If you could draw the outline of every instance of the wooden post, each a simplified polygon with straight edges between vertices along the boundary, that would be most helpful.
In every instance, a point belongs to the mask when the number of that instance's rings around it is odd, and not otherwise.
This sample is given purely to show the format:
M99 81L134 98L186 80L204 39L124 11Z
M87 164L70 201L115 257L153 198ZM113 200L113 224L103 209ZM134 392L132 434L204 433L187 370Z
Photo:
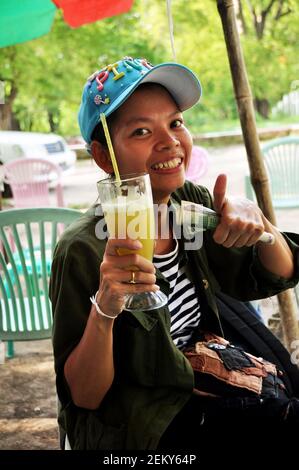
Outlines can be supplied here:
M276 221L272 203L268 179L263 160L257 131L252 97L238 31L234 9L233 0L217 0L217 6L221 19L227 50L237 106L249 165L252 184L255 190L258 203L267 219L276 226ZM299 339L299 329L296 309L292 295L292 291L288 290L278 295L278 299L280 307L282 325L287 347L290 353L292 350L292 341Z
M4 190L4 185L3 181L4 177L2 166L1 164L0 166L0 212L2 209L2 193Z

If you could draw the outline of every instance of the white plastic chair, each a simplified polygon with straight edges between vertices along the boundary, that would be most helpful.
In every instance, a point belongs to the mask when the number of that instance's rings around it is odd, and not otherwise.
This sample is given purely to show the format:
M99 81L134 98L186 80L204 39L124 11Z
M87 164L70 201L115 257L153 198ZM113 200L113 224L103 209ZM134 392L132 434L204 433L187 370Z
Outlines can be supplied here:
M61 168L50 160L35 158L20 158L4 164L4 182L10 185L14 201L15 208L51 206L49 187L49 182L55 180L56 187L57 207L64 207L63 195L61 181Z
M201 177L205 175L208 169L209 159L208 152L203 148L199 146L193 146L190 162L186 172L186 179L196 184L198 184Z

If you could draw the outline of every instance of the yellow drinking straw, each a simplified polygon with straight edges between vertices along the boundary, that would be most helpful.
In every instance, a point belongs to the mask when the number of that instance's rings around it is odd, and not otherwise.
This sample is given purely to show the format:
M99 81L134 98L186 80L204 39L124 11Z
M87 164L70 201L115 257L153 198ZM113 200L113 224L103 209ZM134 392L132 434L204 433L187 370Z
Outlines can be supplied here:
M116 181L120 183L120 176L116 159L110 136L105 114L101 112L100 117L104 131L104 132L108 146L109 151L112 163Z

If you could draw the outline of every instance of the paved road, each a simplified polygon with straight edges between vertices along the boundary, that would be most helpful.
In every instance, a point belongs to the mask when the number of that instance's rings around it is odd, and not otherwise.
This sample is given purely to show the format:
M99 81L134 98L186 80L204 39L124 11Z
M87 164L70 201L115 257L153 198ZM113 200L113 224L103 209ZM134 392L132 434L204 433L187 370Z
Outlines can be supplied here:
M249 173L245 147L242 145L233 145L222 148L208 148L210 159L208 173L199 182L207 187L212 191L215 180L218 174L223 173L227 173L228 177L228 193L232 195L245 195L244 182L244 176ZM65 202L67 206L82 208L87 207L93 203L97 198L96 182L106 176L92 160L82 160L77 162L76 168L73 174L64 178L64 194ZM276 212L277 220L277 224L281 230L288 230L299 231L299 209L293 209L291 210L281 210Z
M79 206L79 208L90 206L97 198L97 193L96 182L106 176L105 173L91 160L77 160L75 171L70 175L64 176L63 181L64 187L63 189L65 204L72 207Z

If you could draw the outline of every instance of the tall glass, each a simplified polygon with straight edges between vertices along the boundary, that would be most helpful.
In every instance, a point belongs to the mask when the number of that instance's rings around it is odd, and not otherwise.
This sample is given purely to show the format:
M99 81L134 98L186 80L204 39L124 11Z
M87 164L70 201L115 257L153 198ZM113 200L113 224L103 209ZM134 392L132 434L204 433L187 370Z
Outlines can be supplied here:
M150 179L148 174L137 175L124 175L120 182L111 177L98 182L97 186L101 204L110 237L115 238L129 238L134 240L138 240L142 243L142 248L138 250L131 250L119 248L118 253L120 256L126 254L137 253L149 260L152 261L154 251L155 231L155 223L153 201ZM162 291L151 292L128 294L125 303L125 309L129 311L134 311L141 310L145 311L159 308L167 304L168 298ZM139 270L135 266L131 266L129 270L133 272Z

